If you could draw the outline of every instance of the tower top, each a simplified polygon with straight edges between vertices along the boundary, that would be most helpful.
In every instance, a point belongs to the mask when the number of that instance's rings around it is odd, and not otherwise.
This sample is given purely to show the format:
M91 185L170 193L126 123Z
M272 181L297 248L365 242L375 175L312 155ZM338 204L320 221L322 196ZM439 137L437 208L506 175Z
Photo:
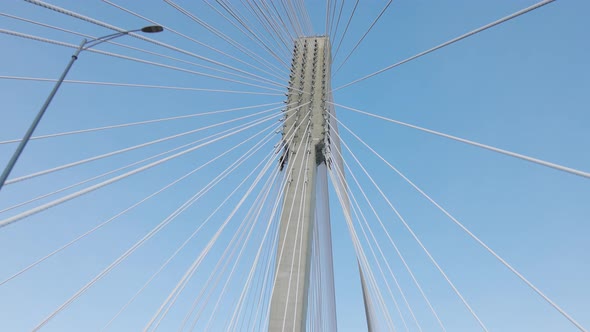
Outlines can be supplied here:
M320 164L326 161L326 153L325 148L328 142L327 132L328 110L328 105L326 101L331 99L330 91L331 47L329 38L325 36L315 36L313 37L302 37L295 40L293 52L285 112L285 120L283 128L283 140L288 143L285 147L281 161L281 167L283 167L301 140L309 139L313 144L309 147L317 150L316 163Z

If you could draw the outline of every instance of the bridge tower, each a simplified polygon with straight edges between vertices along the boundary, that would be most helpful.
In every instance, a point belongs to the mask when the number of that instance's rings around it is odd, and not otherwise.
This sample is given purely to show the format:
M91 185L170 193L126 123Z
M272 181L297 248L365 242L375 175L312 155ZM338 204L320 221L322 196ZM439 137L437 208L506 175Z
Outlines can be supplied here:
M294 45L287 103L287 116L283 129L283 140L289 142L284 149L280 162L288 182L284 191L283 206L280 223L276 262L276 280L271 299L269 331L305 331L312 256L322 262L320 281L323 294L320 303L315 304L328 308L321 317L323 326L331 326L330 330L336 330L336 321L329 212L327 196L327 168L332 161L327 159L330 146L328 131L336 126L334 122L328 126L330 118L328 112L333 112L333 107L325 101L331 101L330 73L331 61L330 42L328 37L303 37L296 40ZM313 242L321 244L312 247Z

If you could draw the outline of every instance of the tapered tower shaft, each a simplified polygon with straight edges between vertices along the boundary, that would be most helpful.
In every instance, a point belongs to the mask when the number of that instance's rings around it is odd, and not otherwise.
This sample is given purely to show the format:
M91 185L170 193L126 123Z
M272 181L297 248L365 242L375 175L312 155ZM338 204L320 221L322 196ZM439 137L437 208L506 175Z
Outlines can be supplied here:
M287 102L287 115L283 129L283 140L288 143L283 152L280 166L286 173L288 184L285 190L279 233L277 252L276 280L271 301L269 331L304 331L306 324L311 255L312 255L312 231L316 222L321 224L323 243L330 234L329 218L326 213L316 213L316 178L326 178L326 148L329 143L327 136L328 128L328 106L326 102L330 97L330 67L331 63L330 44L328 37L304 37L295 41ZM334 306L332 260L330 246L320 246L313 255L324 256L329 255L329 268L322 270L323 279L329 278L332 283L324 287L332 287L331 294L320 300ZM327 194L327 188L321 188L318 192ZM335 317L323 317L335 322ZM326 186L328 182L320 181Z

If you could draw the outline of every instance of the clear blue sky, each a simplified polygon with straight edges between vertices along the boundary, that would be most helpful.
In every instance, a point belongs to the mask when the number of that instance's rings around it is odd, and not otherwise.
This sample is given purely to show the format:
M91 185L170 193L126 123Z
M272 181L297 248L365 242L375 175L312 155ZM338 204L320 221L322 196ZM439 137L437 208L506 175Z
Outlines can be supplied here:
M561 0L334 94L334 102L581 170L590 172L590 45L588 41L590 2L579 0ZM590 258L590 180L392 124L339 108L338 118L493 248L584 326L590 329ZM574 327L341 128L344 141L348 143L491 331L577 331ZM253 145L246 144L146 204L0 288L0 331L28 331ZM264 128L260 126L1 229L0 233L0 281ZM337 87L535 3L535 1L452 1L394 1L341 71L335 75L331 86ZM283 101L285 95L255 95L63 84L36 133L40 135ZM43 331L96 331L103 326L201 222L270 151L279 138L278 134L245 164L49 323ZM262 107L235 112L35 141L31 141L10 178L21 176L266 109ZM344 155L404 254L448 331L477 331L479 327L350 156ZM274 92L84 51L67 77L76 80ZM232 127L227 125L7 186L0 193L0 210L102 173ZM365 323L354 252L337 198L330 192L339 331L362 331ZM239 194L110 328L114 331L136 331L144 326L238 201ZM1 34L0 75L57 79L74 50ZM52 87L52 83L0 79L0 141L20 138ZM161 1L116 1L120 4L245 61L254 62ZM365 203L360 203L425 332L440 329ZM161 330L176 330L239 223L232 222L162 324ZM97 36L109 34L109 30L20 1L0 2L1 12ZM131 30L149 24L100 1L50 0L52 4ZM265 227L258 224L211 330L219 330L233 311L232 303L239 295ZM334 65L338 66L387 2L374 0L361 2ZM180 4L272 62L277 61L200 2L179 0ZM0 27L77 45L82 38L0 16ZM166 31L150 37L200 55L218 59L245 70L249 68ZM104 44L97 48L191 70L209 72L193 65ZM118 42L205 65L195 58L129 37L121 37ZM316 34L324 34L325 2L308 0ZM397 328L405 330L380 279L381 290ZM54 199L60 195L0 214L0 220ZM0 144L0 165L7 163L15 144ZM249 199L235 220L242 220L253 200ZM355 1L347 1L342 19L347 18ZM411 331L417 330L406 310L402 309ZM348 176L354 194L361 195ZM275 72L287 82L286 72Z

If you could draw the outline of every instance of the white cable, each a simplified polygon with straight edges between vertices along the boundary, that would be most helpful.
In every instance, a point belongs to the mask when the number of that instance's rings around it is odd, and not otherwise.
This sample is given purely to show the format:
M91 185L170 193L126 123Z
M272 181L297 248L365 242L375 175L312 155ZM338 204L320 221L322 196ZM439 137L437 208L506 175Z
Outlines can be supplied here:
M258 11L265 19L278 36L288 49L291 49L291 46L294 39L293 35L286 25L283 19L283 15L277 14L279 13L277 8L272 1L270 5L264 0L259 4L255 1L248 0L249 4L253 2L256 7Z
M87 22L120 32L126 32L126 30L115 26L77 13L66 9L37 0L24 0L27 2L52 10L56 12L70 16ZM227 68L244 73L248 73L246 72L242 70L222 63L218 61L201 56L177 47L149 38L137 33L129 32L127 34L134 37L151 43L177 52ZM258 76L253 74L248 74Z
M250 13L251 13L256 17L258 21L263 27L270 35L277 45L281 46L282 50L288 54L290 54L291 44L285 37L281 30L278 27L273 20L270 19L265 11L261 9L260 5L256 2L253 3L249 0L247 2ZM239 0L244 4L244 0Z
M397 124L414 129L450 139L488 150L513 157L558 170L590 179L590 173L564 166L513 152L465 139L440 132L417 126L392 119L382 116L370 113L349 107L330 102L328 100L328 103L359 113Z
M223 139L248 129L257 125L258 124L253 124L234 132L222 136L189 149L180 152L168 157L164 158L123 174L71 194L37 207L0 221L0 228L50 208L98 189L123 179L171 160Z
M290 267L286 298L288 298L291 290L291 283L293 274L295 259L295 255L297 251L297 239L298 239L300 230L303 226L303 215L304 203L306 199L307 175L305 172L302 187L303 187L301 191L303 194L300 200L296 218L297 222L295 236L294 235L295 241L294 248ZM304 149L302 152L306 155L300 169L299 170L298 181L299 183L300 176L303 172L303 168L307 165L307 161L309 157L309 142L310 134L309 136L310 119L308 119L308 124L305 131L306 133L305 143L299 147ZM295 322L297 306L297 293L296 291L295 299L295 303L293 307L293 320L294 318L293 326L295 326ZM284 331L287 318L288 307L288 303L286 303L283 319L283 331ZM299 251L301 254L301 242L303 238L303 233L300 238L299 245L300 250ZM300 263L297 266L297 276L299 277ZM298 291L298 287L299 279L295 282L297 286L296 290ZM303 143L302 139L301 143Z
M240 185L229 195L225 199L214 211L183 243L160 267L144 284L135 294L111 319L101 330L102 331L106 330L119 315L124 312L129 305L142 293L158 274L164 270L164 269L189 242L199 233L202 228L210 219L233 195L237 190L251 175L244 178ZM205 186L205 188L214 186L215 185L224 179L243 163L246 160L252 156L263 146L268 142L272 135L272 131L264 137L229 166ZM226 151L214 159L219 158L269 129L270 126L240 143L233 148Z
M334 40L336 39L339 25L344 7L345 0L342 0L341 3L339 12L334 31L331 37L333 37L330 39Z
M245 218L244 221L224 251L221 257L208 278L183 321L179 331L183 330L186 323L199 303L202 296L211 281L219 266L223 262L223 266L211 289L209 293L205 299L203 304L197 313L194 319L190 329L192 331L197 323L202 312L207 306L211 296L214 290L217 286L220 280L234 255L237 248L237 244L234 244L235 238L242 229L239 241L243 239L245 230L244 223L247 219L252 223L255 219L249 218ZM215 307L213 314L214 316L218 304L221 299L232 276L237 262L236 260L222 290ZM237 261L241 256L241 254L246 242L243 242ZM180 293L178 292L174 300L166 310L169 310ZM227 252L231 247L232 249L229 258L226 258ZM247 212L249 216L254 206ZM192 278L192 273L188 278ZM154 329L154 331L157 327L157 324ZM162 314L165 315L166 311ZM256 204L260 204L257 201Z
M150 239L162 229L175 219L178 215L184 211L192 204L210 190L215 185L209 185L205 187L183 204L148 233L131 247L123 254L102 271L61 305L40 323L32 331L37 331L46 324L54 317L79 297L88 289L117 266L137 249Z
M259 163L253 169L240 183L224 200L223 202L219 204L217 208L208 216L200 227L196 230L194 234L198 233L199 230L208 223L211 219L229 200L247 181L265 161L273 155L271 153L270 156L264 159ZM235 163L231 168L224 171L215 179L209 184L216 184L228 175L232 171L242 164L246 160L243 156L239 162L240 163ZM252 151L247 158L248 158L258 151L263 145L258 145L249 150Z
M283 195L288 184L287 177L283 177L283 179L279 188L281 188L275 200L269 221L266 228L260 245L258 249L253 263L246 280L246 285L249 285L256 270L265 240L269 232L271 225L276 224L278 228L278 222L272 223L275 218L276 214L279 209L279 203L282 201ZM239 320L236 315L238 312L242 312L241 308L249 287L245 286L242 290L236 306L233 312L231 319L229 323L227 331L230 331L235 321ZM276 243L278 236L278 231L274 238L273 243ZM260 295L259 300L259 304L262 299L263 295ZM269 251L273 249L275 245L271 245ZM266 268L268 269L270 266L270 261Z
M355 229L352 223L352 218L347 207L348 214L350 220L349 231L354 244L358 247L357 251L362 271L365 271L368 277L369 284L377 296L379 307L385 316L387 324L389 325L389 330L395 330L393 322L390 316L380 291L378 291L378 287L375 278L371 269L370 269L368 260L356 233ZM330 169L331 174L335 172L340 183L334 185L340 192L340 196L346 195L347 204L341 199L341 205L351 207L361 229L364 233L364 230L357 212L354 205L350 206L348 196L353 197L353 200L355 200L354 196L352 192L348 187L345 183L344 174L339 169L338 163L334 163L336 171ZM345 194L342 194L343 190L347 190ZM368 242L370 250L372 250L372 248ZM378 330L378 328L374 327L372 328ZM380 268L379 263L378 266Z
M276 108L241 117L202 127L181 133L154 140L144 143L121 149L96 156L80 160L56 167L33 173L6 181L7 185L58 171L87 163L138 149L170 140L202 131L245 119L254 116L275 111ZM267 120L276 117L278 115L270 115L262 118ZM254 120L255 122L262 119Z
M221 263L224 263L222 268L206 300L204 305L206 306L207 302L213 291L227 267L230 261L233 257L238 244L237 242L241 243L248 226L252 227L252 220L250 217L253 210L258 206L260 197L271 180L272 176L263 184L263 188L256 198L236 231L226 247L217 263L211 272L209 277L203 286L200 295L208 287L210 282L217 271ZM176 302L178 298L196 271L196 268L187 279L184 285L175 295L154 325L153 330L157 330L166 315ZM272 159L272 153L269 157L262 160L258 167L266 160L269 158Z
M308 112L301 122L296 126L295 126L292 134L285 136L289 137L282 142L282 146L278 148L279 152L284 146L291 145L287 143L292 141L295 133L301 125L305 119L309 116L310 112ZM232 327L236 318L237 310L240 307L238 306L234 312L230 321L229 327ZM288 185L290 185L291 181L285 181L285 184L281 192L281 194L285 192ZM282 255L282 251L284 247L284 242L280 254L276 255L280 258L279 259L276 266L280 263ZM265 280L270 271L270 262L265 275ZM286 174L285 180L289 177L289 169L287 169ZM255 315L258 316L258 309L260 306L260 301L259 301L257 310ZM269 298L272 298L272 292L274 289L274 287L271 288L271 293ZM275 242L278 241L278 231L275 238ZM276 275L272 283L273 287L276 280ZM291 216L292 208L291 206L290 214ZM302 143L300 145L297 149L298 151ZM240 297L242 298L244 295L243 293ZM270 247L275 248L274 245ZM268 311L267 314L268 317Z
M272 17L279 20L275 20L277 25L286 35L288 40L294 41L297 38L293 32L288 26L283 18L284 15L282 15L275 5L275 1L271 1L261 0L262 4L264 7L264 11L269 12L274 12L274 15L271 14Z
M250 23L238 10L233 10L231 4L222 0L216 0L217 3L223 7L225 11L229 13L243 28L243 29L238 26L231 20L224 15L216 8L212 7L231 24L239 30L251 40L261 46L276 59L286 64L286 62L282 59L288 59L288 47L284 44L277 43L278 48L276 48L277 53L269 43L268 39L263 40L263 35L253 28L254 24ZM248 31L252 37L249 36L244 29ZM278 51L282 51L282 55L278 54ZM270 36L274 39L274 34Z
M233 150L239 146L252 139L270 127L267 127L260 132L252 136L239 144L207 162L188 173L184 175L143 199L132 205L121 212L105 221L83 234L77 237L66 244L17 272L0 283L0 286L24 273L58 253L66 249L82 239L93 233L99 229L105 226L124 214L132 210L146 201L162 192L188 177L219 158Z
M332 75L332 76L336 75L352 55L354 52L369 33L391 4L393 0L389 0L388 2L375 19L371 24L367 30L355 45L336 70Z
M280 264L282 260L286 241L283 241L278 257L277 268ZM288 215L288 221L285 228L288 230L292 219L292 214L294 209L294 205L292 203ZM299 186L300 182L300 178L302 173L302 168L305 166L302 164L297 176L295 187L295 192ZM302 148L304 140L300 140L299 145L297 148L295 153L298 154L302 151ZM286 172L288 176L292 176L293 169L294 165L289 165L289 166ZM307 116L311 113L311 109L304 119L300 122L299 126L305 121L305 118L309 119ZM275 272L275 277L273 283L273 291L274 291L274 285L276 282L277 276ZM307 121L307 126L304 131L308 130L310 123L311 122ZM284 317L286 317L287 308L287 304L286 304L284 313ZM290 291L290 285L291 275L290 273L288 292ZM294 134L297 132L295 131L292 133ZM273 292L271 294L271 300L272 296ZM285 238L287 235L285 233ZM283 323L285 320L283 318ZM291 268L292 271L292 265ZM284 324L283 327L284 330Z
M251 271L257 267L259 262L259 259L260 247L253 263ZM265 230L265 236L264 234L263 239L261 242L261 246L263 246L266 237L268 233L268 228L273 224L272 221L272 217L267 225L267 230ZM190 331L194 330L194 328L197 322L196 318L192 323ZM278 194L276 199L274 200L277 201L283 196L280 194ZM231 327L232 322L228 321L230 325L229 326ZM240 301L238 301L238 306L240 306ZM286 182L283 179L282 183ZM250 282L247 279L246 283Z
M292 218L292 214L294 209L294 205L292 203L288 213L287 223L285 226L286 231L285 236L286 238ZM283 256L286 241L283 241L280 249L277 255L277 262L276 267L280 266ZM272 290L270 296L271 302L274 292L275 286L277 279L277 273L275 272L272 284ZM298 189L300 181L300 177L302 173L302 169L300 169L296 179L295 188L295 192ZM291 177L293 171L294 165L289 164L286 173L286 177ZM296 154L300 153L303 142L303 140L300 140L299 145L296 149ZM311 109L297 126L298 127L302 125L305 120L311 113ZM265 316L268 317L270 310L270 305ZM293 133L293 135L297 132L297 128ZM283 209L282 214L286 213ZM301 167L305 166L302 163ZM285 308L286 313L287 308ZM306 123L309 125L309 122ZM292 180L288 181L291 182Z
M356 1L350 16L347 22L345 29L336 49L335 53L334 51L333 59L335 59L338 54L340 48L345 37L351 22L353 18L360 0L356 0Z
M155 322L169 302L170 302L177 292L181 291L190 276L198 267L211 248L215 243L229 222L261 179L264 174L265 174L272 163L268 162L254 181L227 218L220 226L216 233L212 237L203 250L186 272L179 282L146 325L143 330L145 332L149 330Z
M97 49L92 48L84 50L86 51L119 58L136 62L173 70L211 78L245 85L264 89L272 91L276 91L283 92L280 90L264 86L214 75L178 67L150 61L115 53L103 51ZM11 35L18 37L34 40L71 48L78 48L78 46L76 45L58 41L36 36L5 29L0 29L0 33ZM28 2L33 0L24 0Z
M213 311L204 329L206 331L211 331L210 325L219 307L221 300L227 289L228 284L233 276L234 272L246 246L247 241L249 240L253 230L259 218L261 209L262 209L263 205L261 205L256 216L253 219L254 222L241 248L224 285L220 292L219 297L214 306ZM265 186L268 185L268 189L262 189L264 193L263 203L267 199L270 192L272 182L276 179L279 173L279 169L275 168L272 176L269 180Z
M202 46L222 55L230 58L243 64L267 74L281 80L283 79L273 73L260 68L229 54L218 49L208 44L195 39L174 29L164 25L123 7L112 2L107 0L101 0L104 2L114 7L134 16L149 22L155 25L159 25L163 27L167 32L173 33L201 46ZM250 54L244 53L255 60ZM274 70L269 67L267 66L268 69Z
M424 245L414 232L405 219L399 212L383 192L381 188L352 152L351 155L356 162L363 171L363 172L372 183L386 202L418 244L447 282L477 322L484 331L488 331L486 327L453 283ZM341 141L341 143L347 146L345 142Z
M232 9L229 3L225 3L219 0L215 1L238 22L243 28L239 26L231 20L214 6L209 3L209 1L205 1L206 4L213 9L227 21L251 40L255 42L265 48L269 53L278 58L282 58L267 44L269 44L268 40L264 41L261 35L258 31L254 29L253 25L243 17L242 17ZM278 49L284 51L283 47ZM256 39L252 39L251 35L252 36ZM244 31L245 28L248 32ZM277 45L280 46L286 46L284 45Z
M354 193L350 189L350 196L354 204L353 207L353 211L359 223L359 227L367 244L375 262L376 262L378 269L382 278L385 282L387 290L401 319L406 331L408 331L408 327L397 300L394 295L377 256L365 229L365 227L368 228L371 238L375 244L393 279L398 288L399 291L415 321L419 331L422 331L421 327L418 323L411 308L408 303L402 290L384 255L382 250L362 210ZM336 171L340 173L341 171L336 164L335 167ZM359 185L353 173L351 173L358 187ZM345 163L349 172L351 171L347 164ZM360 223L361 219L363 221L365 226Z
M155 192L143 199L102 223L57 249L17 272L0 283L0 286L26 272L56 254L66 249L80 240L91 234L110 223L119 217L145 202L146 201L162 192L188 177L209 164L238 147L240 145L251 139L262 132L257 133L235 147L225 152L193 170ZM124 168L132 166L130 164ZM262 130L268 130L268 127ZM156 157L153 156L147 159ZM194 144L194 142L189 144ZM170 152L168 151L164 153Z
M333 30L335 18L335 15L337 10L338 0L334 0L333 3L333 5L331 5L331 15L328 33L326 35L330 38L334 37L333 36ZM329 2L332 3L332 0Z
M131 46L108 40L104 42L114 45L148 54L167 59L203 68L233 76L248 79L262 83L269 83L276 86L286 87L276 82L265 78L264 78L252 73L238 70L239 72L243 72L245 75L240 74L204 65L170 56L136 47ZM37 25L52 29L83 37L92 40L98 39L94 36L85 34L51 25L28 19L3 13L0 13L0 15ZM196 55L194 56L199 58L199 59L207 61L206 58L200 59L202 58ZM222 67L231 67L222 64ZM232 66L230 69L234 69ZM93 46L88 46L89 48Z
M377 219L380 223L380 225L388 239L390 243L393 247L404 266L406 270L410 276L413 282L416 286L427 305L443 331L447 331L446 330L436 311L431 303L417 279L405 259L395 242L385 227L379 215L375 213ZM340 142L341 138L336 130L332 131L335 132ZM341 122L340 124L346 128Z
M267 252L269 257L263 277L262 282L261 288L263 288L260 296L256 306L256 310L254 313L253 317L258 317L258 321L255 321L251 331L254 332L257 325L261 331L262 329L263 321L266 323L268 321L264 315L260 315L258 314L262 309L267 298L266 294L271 292L269 284L270 277L272 273L274 265L276 258L276 249L278 244L279 232L278 230L279 224L278 220L275 224L274 235L272 242L269 246ZM279 196L277 201L282 201L283 196Z
M222 89L197 88L193 87L187 87L169 86L157 85L139 84L129 83L107 82L94 81L72 80L65 79L62 83L82 84L91 85L108 86L131 87L168 90L189 91L211 92L239 94L256 95L281 96L284 94L280 93L260 92L250 91L226 90ZM57 82L57 79L45 78L32 77L12 76L0 75L0 79L23 80L29 81L52 82Z
M325 22L325 28L324 35L328 35L329 33L329 20L330 4L330 0L326 0L326 8L325 13L326 11Z
M297 313L299 289L299 281L301 266L301 256L303 249L303 239L304 235L303 233L304 223L305 203L307 199L307 191L306 189L309 185L309 180L305 171L303 180L302 197L300 200L295 237L295 243L299 235L299 245L295 244L295 250L293 250L288 287L287 298L289 298L289 294L291 290L291 284L293 269L295 261L295 255L298 246L299 250L299 259L297 265L297 273L296 271L297 278L295 282L295 302L293 308L293 326L296 326ZM307 167L310 154L310 144L311 134L308 128L306 131L306 140L304 146L305 159L300 172L303 172L303 166ZM283 323L283 331L285 328L288 305L286 305ZM312 123L310 118L309 122L308 126Z
M535 286L519 272L468 229L445 209L435 201L427 194L396 168L347 127L338 120L337 120L339 124L343 126L346 129L358 140L374 154L385 163L424 197L434 205L479 244L497 259L520 279L524 282L539 295L581 331L586 332L585 328L583 327L568 314L549 298L539 289Z
M196 22L229 43L231 45L237 48L243 52L250 51L248 52L254 53L241 45L243 44L236 42L225 34L221 33L218 29L216 29L209 24L200 19L188 11L177 4L170 0L163 0L168 4L192 20ZM271 55L281 63L285 68L289 69L288 66L282 59L271 52Z
M361 217L369 231L371 237L376 245L378 250L402 297L419 331L423 331L405 295L378 242L355 196L351 190L351 197L356 206L361 216ZM381 225L384 232L390 237L389 233L384 226L380 217L375 210L371 201L362 188L357 178L352 171L348 163L344 162L344 165L349 172L364 198ZM406 330L408 330L408 327L396 301L392 293L386 280L386 283L390 294L393 299ZM372 253L373 254L381 272L384 278L383 272L369 241L362 225L361 228ZM343 172L336 163L333 165L338 173ZM341 153L337 147L334 148L341 157ZM442 326L443 331L446 329ZM434 314L437 318L438 315ZM340 142L341 138L339 138Z
M199 295L195 300L191 309L188 314L183 321L181 325L181 330L183 329L188 319L192 313L198 302L204 290L203 288L201 292ZM198 312L193 324L193 328L197 320L200 315L201 312L204 307L203 306L199 312ZM174 303L173 301L168 308L164 313L163 315L165 315L167 311L171 306ZM274 154L275 153L271 151L271 156L270 154L269 158L273 156ZM208 285L210 280L209 280L212 276L212 274L206 283ZM211 295L211 292L208 296L206 302L208 299ZM217 264L215 268L214 270L218 269L217 268ZM175 301L177 297L175 295L175 297L174 301ZM154 329L156 329L158 325L156 325ZM217 283L219 279L215 282ZM225 256L225 252L224 250L224 254ZM293 114L289 115L292 116Z
M247 292L247 289L243 289L239 299L238 304L234 313L231 320L229 322L229 327L233 326L234 319L237 312L238 308L241 308L241 304L243 299L244 294ZM255 262L250 271L248 279L245 285L249 285L253 271L257 265L260 251L261 247L260 247L257 256L256 254ZM276 212L277 205L280 198L282 195L280 193L275 201L275 205L271 214L273 216ZM261 243L261 246L264 242L266 238L267 233L271 223L269 223L265 232L265 234ZM196 323L197 319L196 317L193 323L191 330L193 329ZM283 180L283 188L287 182ZM271 221L272 219L273 217L271 217Z
M387 313L386 309L383 308L383 303L380 292L376 291L376 285L374 284L374 280L363 250L353 225L353 222L347 197L347 194L344 192L345 188L344 179L334 175L334 171L330 168L329 174L335 189L339 201L342 207L353 245L358 260L362 270L366 271L369 278L369 283L370 285L376 293L379 300L380 307L388 319L387 323L389 326L389 330L394 331L391 319ZM370 314L374 316L374 313Z
M301 18L300 16L296 14L295 9L293 6L292 1L281 1L282 6L286 6L290 7L286 9L287 14L293 17L292 20L294 22L294 26L296 29L299 37L305 36L305 34L303 30L301 22Z
M51 134L36 136L29 138L33 140L56 137L65 136L75 134L93 132L111 129L129 127L139 125L169 121L203 116L224 113L233 112L242 110L275 105L283 103L268 103L270 104L265 104L221 110L178 116L135 122L92 128ZM21 141L20 139L14 139L10 140L0 141L0 144L17 143ZM266 110L269 111L276 110L282 108L282 106Z
M333 91L337 91L341 89L357 83L374 76L413 60L427 54L449 45L485 30L512 19L548 4L556 0L545 0L537 3L491 23L485 25L453 39L408 58L370 74L332 90Z
M190 143L184 144L175 148L159 153L122 167L117 168L87 179L51 192L36 197L1 210L0 213L2 213L22 206L53 195L95 180L131 167L138 165L142 163L173 152L185 148L195 145L200 142L231 132L249 125L251 123L245 123L216 133L210 136L196 140Z

